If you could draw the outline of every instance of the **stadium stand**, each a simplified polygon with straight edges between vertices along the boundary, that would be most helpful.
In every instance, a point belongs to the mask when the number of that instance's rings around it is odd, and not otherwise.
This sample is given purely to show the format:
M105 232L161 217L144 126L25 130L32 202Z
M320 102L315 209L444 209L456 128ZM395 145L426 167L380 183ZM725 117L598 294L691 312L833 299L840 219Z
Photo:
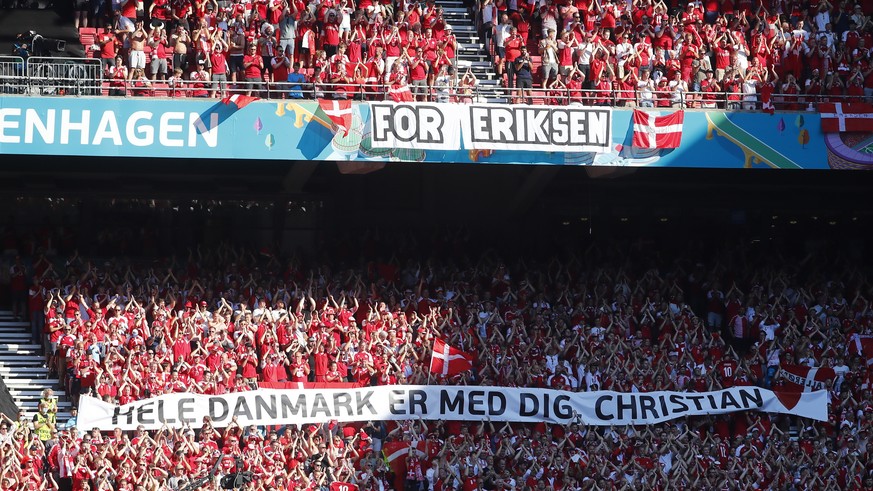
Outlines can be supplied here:
M78 255L22 257L10 267L13 307L6 318L24 318L25 304L42 338L25 355L47 347L48 368L38 367L49 390L14 393L29 398L20 421L5 416L0 426L3 489L65 489L178 490L217 465L219 476L233 473L237 461L255 477L248 490L336 489L339 484L370 490L655 489L873 489L869 450L871 423L871 352L864 349L873 329L869 282L841 250L782 251L782 255L733 243L688 245L666 254L644 241L604 241L574 253L503 257L492 249L476 254L461 235L447 234L428 257L417 253L413 235L362 235L361 257L342 263L276 257L267 251L223 246L191 250L176 260L138 262L125 258L93 260ZM603 427L422 421L251 428L215 428L207 421L182 429L104 433L73 428L76 416L68 412L82 393L120 404L170 392L220 393L249 390L264 382L354 382L364 385L419 383L545 387L577 391L707 390L742 385L792 389L783 372L819 367L830 399L828 422L759 412L685 418L666 424L637 427ZM448 378L428 374L429 349L434 336L476 355L473 370ZM391 261L368 255L366 251L393 251ZM383 451L400 448L401 459L388 462ZM402 450L428 441L422 454ZM194 489L218 489L217 479ZM3 373L23 372L20 363Z
M466 74L475 75L476 101L523 102L515 71L530 71L534 103L561 104L570 103L701 108L813 110L819 102L859 101L873 92L873 70L870 63L873 27L866 4L850 2L783 2L770 5L749 2L579 1L468 1L451 0L418 2L241 2L137 2L130 0L89 16L91 20L79 27L79 36L87 57L102 56L108 71L116 52L127 66L131 61L131 43L145 45L133 51L146 53L145 74L149 79L165 79L180 67L187 82L201 59L212 79L236 81L238 90L249 92L255 82L264 97L287 97L287 73L299 62L306 84L317 84L329 98L385 98L395 93L388 86L409 83L417 100L434 100L441 89L459 92L458 84ZM442 65L449 68L449 78L436 81ZM194 90L186 82L180 92L187 96ZM520 46L528 47L528 57L520 59ZM245 61L251 45L256 46L254 56ZM145 18L141 28L134 21Z

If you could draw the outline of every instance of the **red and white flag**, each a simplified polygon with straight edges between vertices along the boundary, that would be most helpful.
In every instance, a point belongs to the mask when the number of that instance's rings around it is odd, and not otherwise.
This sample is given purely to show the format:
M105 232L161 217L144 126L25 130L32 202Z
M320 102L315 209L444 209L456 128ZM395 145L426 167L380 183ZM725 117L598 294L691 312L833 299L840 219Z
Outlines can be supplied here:
M775 87L770 83L765 83L761 86L760 90L762 105L762 111L771 115L775 114L775 108L772 102L772 95Z
M238 109L242 109L250 103L259 100L261 98L237 94L222 98L221 102L226 105L232 104L236 106Z
M787 390L793 390L803 392L810 392L826 389L825 383L829 380L833 381L837 377L833 368L825 367L821 367L811 368L807 366L799 365L781 365L781 377L788 383L785 388Z
M639 148L676 148L680 146L684 120L684 111L680 110L665 116L658 116L644 111L634 110L633 115L633 146Z
M873 365L873 335L865 335L853 334L849 341L848 347L851 354L864 357L868 366Z
M414 97L409 88L407 84L395 84L390 86L388 90L391 97L394 102L414 102Z
M318 99L319 105L326 115L336 126L338 131L342 131L343 136L347 136L351 126L352 116L352 108L350 100L340 100Z
M822 103L818 105L821 121L821 128L823 133L846 132L873 132L873 105L862 103Z
M395 475L395 485L396 489L403 489L402 483L405 479L407 472L407 468L406 459L409 454L409 449L413 448L415 454L422 458L427 457L427 441L395 441L382 444L382 452L384 461Z
M473 365L473 356L449 345L440 339L435 338L430 366L430 372L447 376L452 376L471 369Z

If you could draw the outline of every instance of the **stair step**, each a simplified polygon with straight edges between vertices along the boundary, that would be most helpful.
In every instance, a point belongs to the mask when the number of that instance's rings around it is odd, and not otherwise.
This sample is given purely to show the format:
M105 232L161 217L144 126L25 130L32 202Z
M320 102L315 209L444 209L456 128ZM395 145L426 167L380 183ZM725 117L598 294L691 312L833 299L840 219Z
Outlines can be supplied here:
M20 332L0 331L0 343L9 342L9 340L19 340L23 338L31 338L31 333L27 332Z
M29 328L31 323L24 321L4 320L0 320L0 327L24 327Z
M0 351L12 351L20 353L23 352L20 350L31 350L35 351L40 349L42 345L34 344L0 344Z
M59 383L59 379L55 378L50 379L40 378L12 378L4 377L4 382L7 388L11 389L15 388L20 389L32 389L35 387L43 387L45 388L50 387L55 388Z
M4 374L8 373L13 375L11 376L16 376L26 374L44 374L48 373L48 369L43 367L10 367L0 366L0 374Z
M12 358L0 357L0 367L7 366L15 366L19 367L26 366L41 366L45 363L45 359L37 359L22 357L24 358Z
M64 425L69 418L70 420L71 414L69 411L64 411L56 413L56 419L59 425ZM29 412L25 411L25 417L26 421L31 422L33 418L37 411Z
M31 397L42 398L42 390L30 389L12 389L8 391L13 398L26 398ZM62 390L54 390L54 396L62 398L66 396L66 392Z
M30 328L11 326L0 326L0 335L7 333L23 333L30 334Z
M13 354L19 356L43 356L38 350L32 349L26 349L11 351L5 351L0 348L0 355L5 354Z
M34 409L38 409L39 403L38 399L35 401L26 401L18 404L20 408L28 409L32 408ZM57 401L58 408L68 408L72 406L72 403L68 401Z

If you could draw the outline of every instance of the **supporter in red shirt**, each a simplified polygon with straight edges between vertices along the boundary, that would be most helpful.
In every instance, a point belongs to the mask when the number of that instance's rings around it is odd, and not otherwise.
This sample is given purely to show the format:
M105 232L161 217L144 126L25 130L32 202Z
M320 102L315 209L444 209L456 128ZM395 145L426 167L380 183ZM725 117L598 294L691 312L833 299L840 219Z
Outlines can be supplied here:
M243 59L243 66L246 85L246 94L251 96L253 92L257 95L262 90L262 86L264 71L264 65L263 58L257 54L257 46L253 44L248 47L247 53Z

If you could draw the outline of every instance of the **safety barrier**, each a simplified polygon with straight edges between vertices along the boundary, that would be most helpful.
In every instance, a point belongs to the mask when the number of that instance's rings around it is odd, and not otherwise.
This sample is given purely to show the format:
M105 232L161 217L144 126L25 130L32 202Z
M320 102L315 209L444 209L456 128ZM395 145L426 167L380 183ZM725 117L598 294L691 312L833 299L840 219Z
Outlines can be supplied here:
M142 80L115 81L104 79L100 60L71 58L8 57L0 57L0 82L3 94L98 96L202 97L220 98L232 93L253 95L263 99L289 99L342 98L362 100L389 100L391 91L388 84L253 82L201 82L186 80L178 82ZM449 87L436 85L409 89L421 101L469 103L482 102L557 105L578 104L622 107L751 110L763 110L759 94L720 92L659 92L643 93L632 91L570 88L566 87L519 89L487 84L464 86L455 82ZM820 102L871 102L864 96L787 94L772 94L771 101L775 110L816 111Z
M422 88L418 101L468 103L511 103L545 105L561 105L574 104L625 107L746 110L763 110L759 94L716 92L685 92L681 93L652 91L651 98L632 91L608 91L595 89L537 88L521 90L487 85L466 87L458 86L440 87L436 85ZM267 82L197 82L188 80L175 83L165 81L103 82L103 95L185 98L191 97L220 98L232 93L250 95L264 99L317 99L391 100L390 86L386 84L348 84ZM771 102L776 110L815 111L819 103L834 102L870 102L867 98L860 96L844 96L789 94L772 94ZM415 88L410 87L410 92L415 94Z
M103 77L102 65L99 59L66 58L52 57L48 58L38 57L31 57L26 60L26 70L28 89L26 93L36 95L60 95L91 96L100 95Z
M21 94L26 93L27 83L25 59L17 56L0 56L0 93L5 94Z

